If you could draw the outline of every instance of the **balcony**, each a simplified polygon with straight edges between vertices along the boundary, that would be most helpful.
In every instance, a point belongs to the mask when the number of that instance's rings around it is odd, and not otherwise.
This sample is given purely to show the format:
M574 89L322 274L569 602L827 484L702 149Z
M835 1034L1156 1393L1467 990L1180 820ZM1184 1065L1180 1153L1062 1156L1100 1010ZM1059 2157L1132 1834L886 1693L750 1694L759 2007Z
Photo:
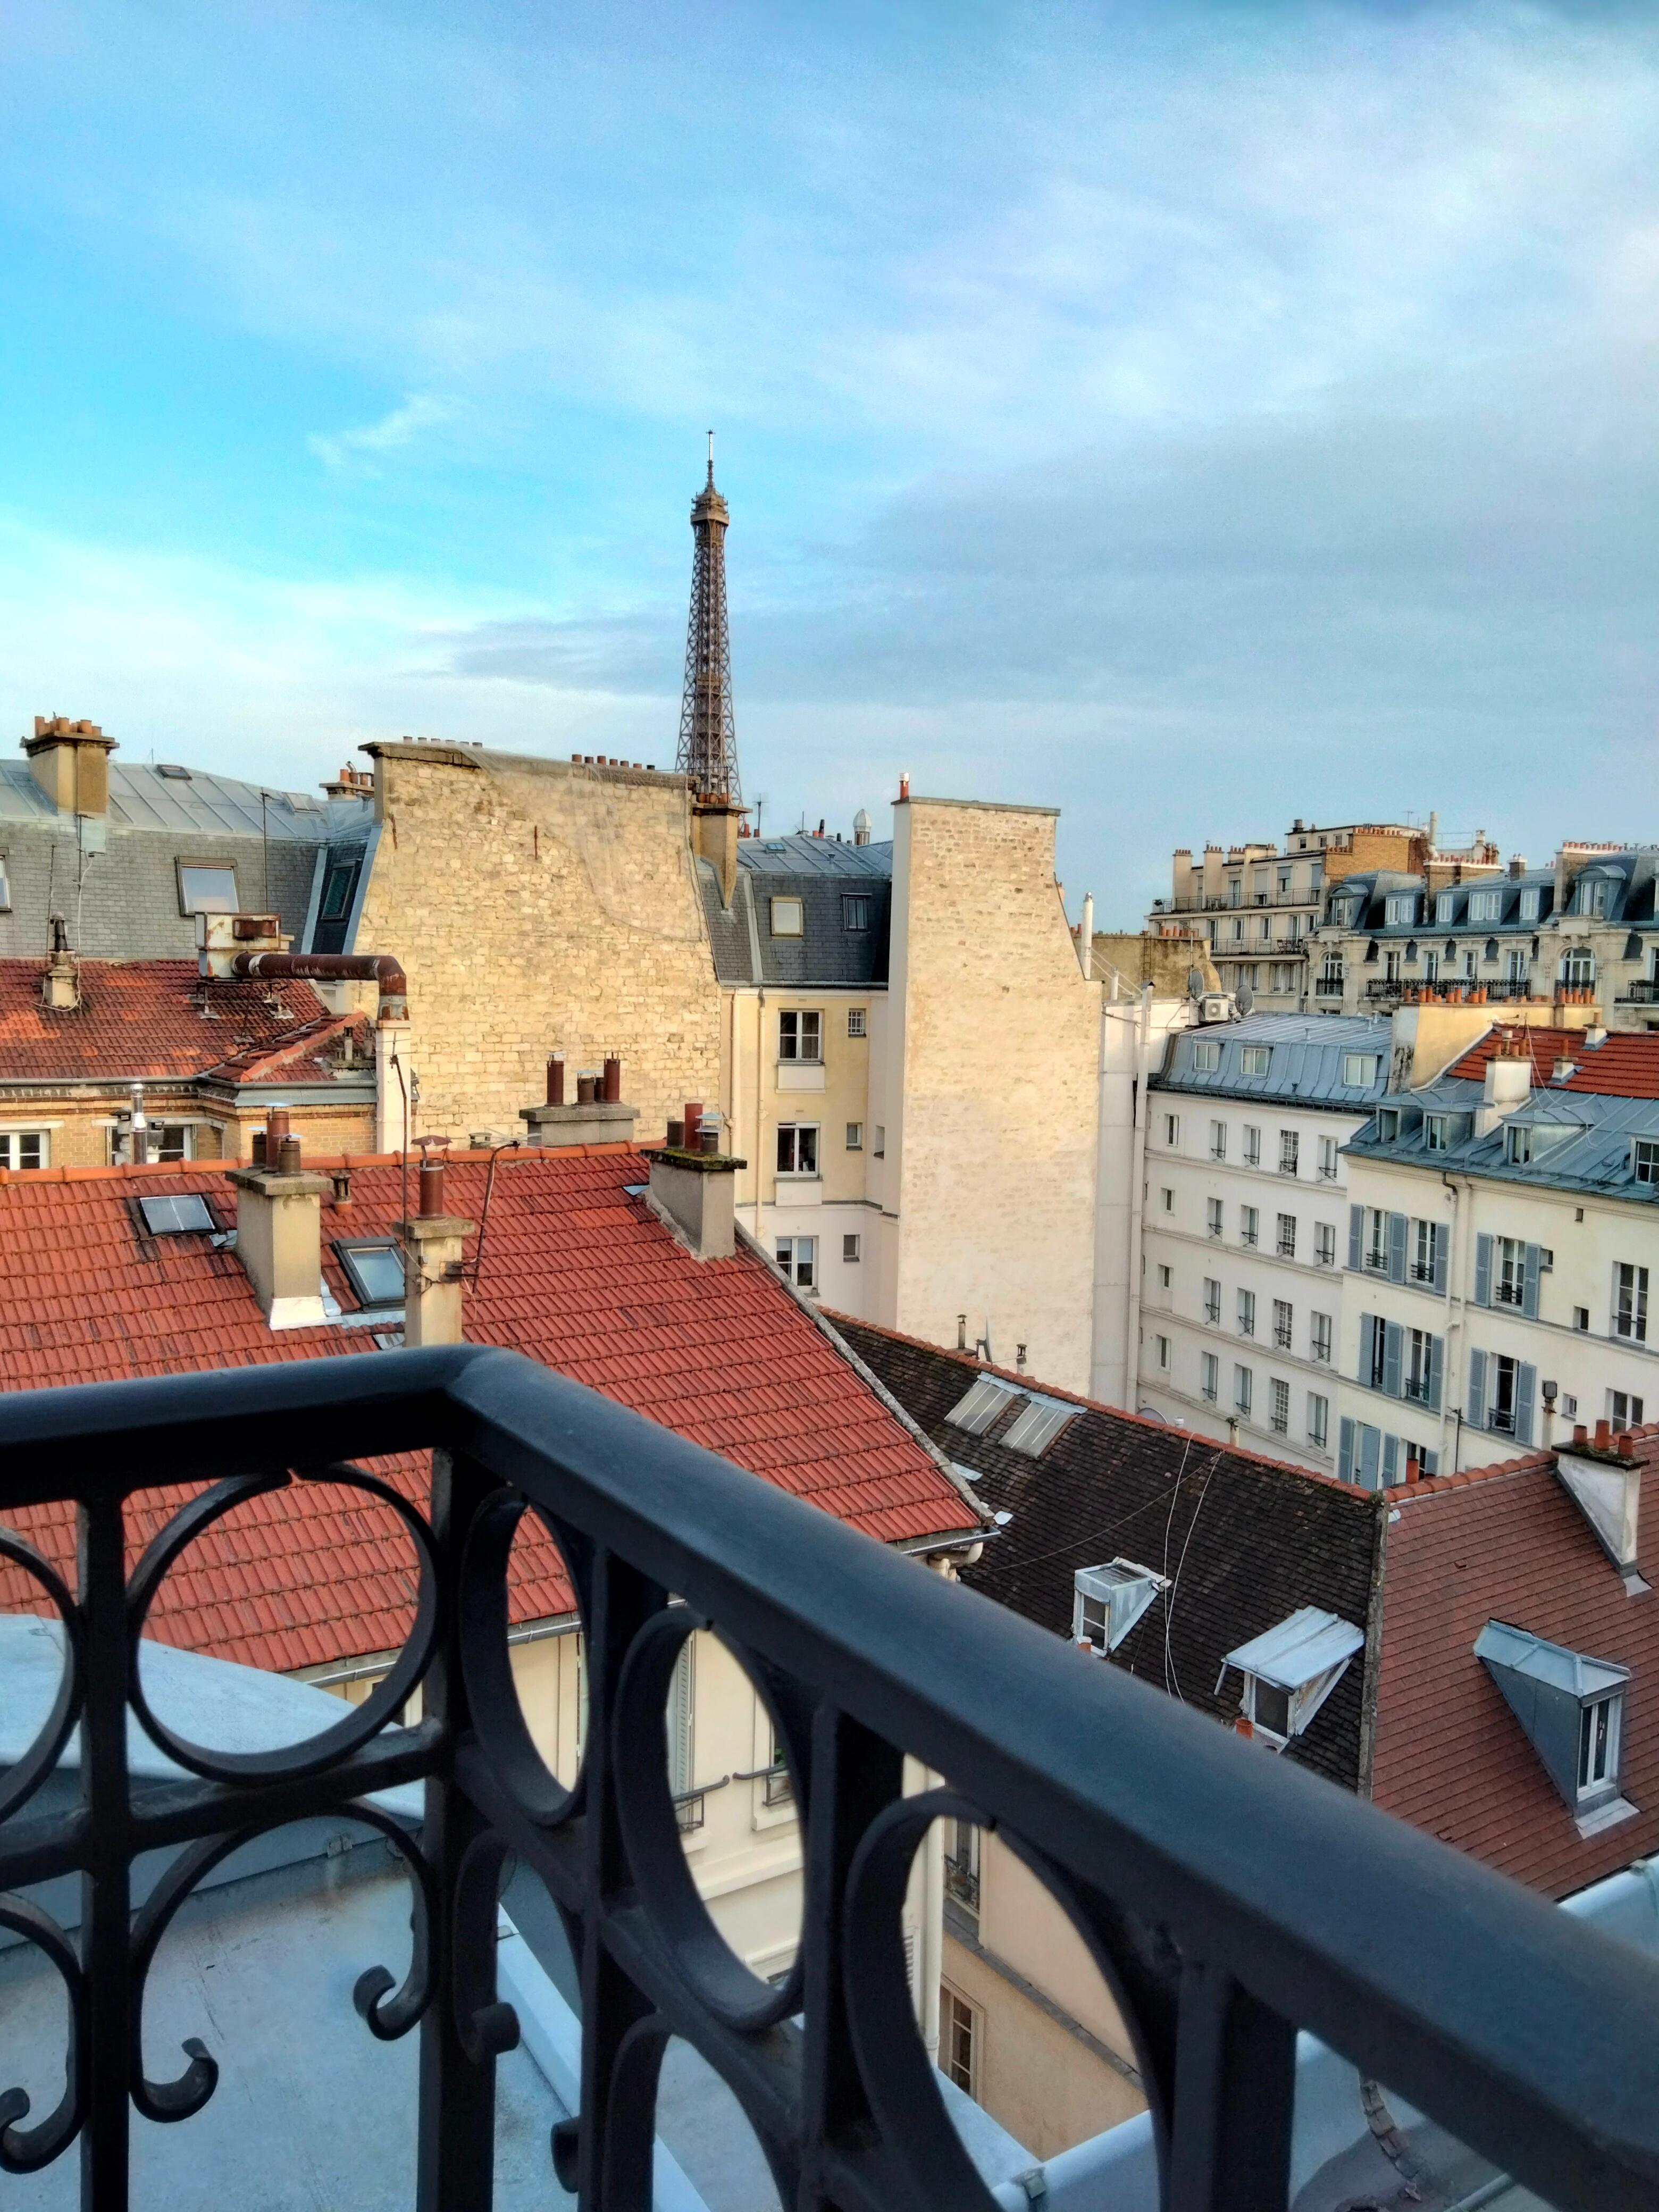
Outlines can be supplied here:
M1659 1005L1659 978L1634 978L1617 988L1616 1002L1646 1005Z
M565 1917L580 1964L580 2058L544 2171L586 2207L644 2212L664 2046L683 2037L736 2094L787 2204L864 2211L1038 2201L980 2179L916 2032L900 1922L914 1856L936 1820L997 1826L1075 1922L1130 2021L1166 2203L1187 2212L1245 2212L1288 2203L1297 2030L1303 2027L1559 2208L1659 2207L1659 1988L1648 1962L1437 1843L898 1555L651 1423L512 1353L460 1346L112 1384L0 1400L0 1516L61 1503L79 1523L76 1591L15 1535L0 1543L62 1620L67 1663L54 1708L0 1796L0 1891L81 1877L82 1923L72 1936L38 1903L8 1896L0 1919L63 1982L68 2062L62 2101L27 2125L27 2098L0 2090L0 2167L29 2172L79 2154L81 2203L111 2212L128 2204L133 2109L186 2133L227 2073L245 2113L257 2106L264 2064L205 2004L176 2081L144 2077L167 2039L143 2033L147 1974L172 1918L233 1844L296 1822L371 1820L363 1800L419 1782L425 1809L397 1851L409 1878L415 1942L404 1984L366 1960L353 1993L365 2036L419 2044L409 2112L420 2212L467 2212L491 2203L497 2062L520 2038L495 1905L505 1858L534 1872ZM151 1711L134 1656L149 1604L179 1553L236 1504L322 1476L398 1502L421 1561L414 1630L383 1682L319 1737L276 1751L216 1752L180 1741ZM664 1703L686 1636L713 1621L763 1688L804 1825L802 1951L779 1984L760 1981L725 1948L689 1874L668 1771ZM515 1529L528 1511L556 1532L579 1592L588 1656L584 1765L568 1791L544 1767L525 1727L508 1668L507 1573ZM207 1482L129 1568L123 1511L138 1492ZM355 1462L431 1454L424 1512ZM284 2107L259 2137L292 2159L295 2201L324 2201ZM84 1748L72 1798L40 1809L75 1729ZM132 1754L149 1740L185 1773L137 1787ZM905 1753L950 1785L903 1796ZM259 2177L268 2201L285 2201L280 2169ZM417 1688L422 1717L395 1724Z

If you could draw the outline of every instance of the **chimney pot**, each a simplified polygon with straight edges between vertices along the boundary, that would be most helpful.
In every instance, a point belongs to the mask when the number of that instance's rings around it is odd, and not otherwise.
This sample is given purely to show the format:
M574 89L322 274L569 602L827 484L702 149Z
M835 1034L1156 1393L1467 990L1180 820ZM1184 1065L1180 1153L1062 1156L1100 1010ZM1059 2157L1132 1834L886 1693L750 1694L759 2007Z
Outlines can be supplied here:
M263 1169L266 1166L268 1145L267 1133L264 1129L256 1129L251 1134L251 1164L257 1169Z
M1620 1433L1616 1440L1618 1451L1621 1458L1629 1461L1633 1461L1636 1455L1636 1440L1632 1432L1627 1430Z
M1573 1438L1575 1445L1583 1445L1589 1443L1589 1430L1584 1423L1578 1423L1574 1425Z
M332 1171L333 1206L337 1209L349 1208L352 1203L349 1170L340 1168Z
M433 1219L442 1216L445 1212L445 1164L441 1156L429 1153L422 1159L419 1174L419 1216L423 1219Z
M564 1102L564 1084L565 1065L562 1053L556 1052L549 1055L546 1065L546 1103L561 1106Z
M619 1056L607 1055L604 1063L602 1097L605 1103L621 1103L621 1089L622 1065Z
M1609 1447L1611 1435L1610 1422L1606 1419L1597 1419L1595 1429L1595 1443L1599 1449L1606 1449Z
M684 1110L684 1146L686 1150L694 1152L700 1149L700 1133L703 1109L701 1102L686 1102Z
M280 1146L289 1136L289 1118L288 1108L281 1105L274 1105L268 1109L266 1129L266 1145L268 1156L274 1151L280 1156Z
M283 1136L279 1148L278 1161L278 1172L284 1174L299 1174L301 1168L301 1143L298 1137L290 1133Z
M577 1082L577 1103L581 1104L591 1104L596 1102L599 1079L591 1072L579 1073Z
M676 1150L685 1148L685 1125L684 1120L679 1118L671 1118L666 1123L665 1148Z

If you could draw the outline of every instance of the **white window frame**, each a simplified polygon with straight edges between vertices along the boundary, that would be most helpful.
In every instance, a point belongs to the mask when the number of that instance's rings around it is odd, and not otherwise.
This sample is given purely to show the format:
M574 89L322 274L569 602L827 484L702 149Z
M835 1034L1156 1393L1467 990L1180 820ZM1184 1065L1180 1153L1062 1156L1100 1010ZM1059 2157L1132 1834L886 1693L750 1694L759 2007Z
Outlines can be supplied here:
M1261 1131L1259 1126L1246 1124L1243 1128L1243 1163L1247 1167L1256 1168L1260 1166Z
M1332 1316L1316 1310L1310 1314L1310 1357L1322 1364L1330 1364L1333 1354L1334 1323Z
M866 1021L866 1009L860 1006L848 1009L846 1035L849 1039L864 1038L867 1036Z
M769 899L769 932L773 938L802 938L805 933L804 899L799 895L774 895Z
M1236 1311L1237 1333L1242 1336L1255 1338L1256 1300L1254 1291L1241 1287L1237 1293Z
M1245 1076L1266 1076L1271 1072L1272 1046L1250 1044L1240 1047L1240 1073Z
M1490 923L1501 921L1503 891L1494 888L1482 888L1471 890L1468 896L1468 918L1470 923Z
M1582 1705L1581 1711L1576 1797L1579 1802L1619 1790L1620 1784L1624 1691L1621 1687ZM1598 1730L1596 1716L1605 1716L1602 1726Z
M781 1182L819 1180L821 1124L814 1123L780 1122L776 1127L777 1181ZM787 1166L781 1164L787 1149L793 1164ZM810 1165L801 1164L810 1151Z
M817 1287L817 1238L814 1237L778 1237L775 1240L775 1259L781 1273L799 1290L810 1291Z
M1242 1364L1235 1364L1234 1409L1239 1419L1247 1421L1251 1418L1253 1401L1253 1369Z
M1321 1135L1318 1139L1317 1163L1318 1180L1334 1182L1337 1179L1339 1164L1337 1139L1329 1135Z
M848 1121L845 1126L846 1131L845 1149L848 1151L860 1151L863 1149L863 1133L864 1126L861 1121Z
M1307 1397L1307 1433L1310 1443L1322 1449L1328 1448L1329 1431L1329 1399L1322 1394L1309 1392Z
M0 1127L0 1167L15 1173L51 1167L52 1138L51 1127L47 1125L15 1124ZM17 1157L25 1141L33 1139L39 1151L39 1159L25 1164Z
M1315 1263L1321 1267L1335 1267L1337 1249L1337 1231L1335 1224L1323 1222L1315 1224Z
M1224 1234L1223 1202L1219 1198L1211 1197L1206 1200L1206 1234L1212 1239L1220 1239Z
M1269 1401L1269 1428L1274 1434L1287 1435L1289 1431L1291 1387L1287 1380L1270 1376Z
M1164 1140L1167 1148L1173 1149L1178 1147L1180 1140L1180 1119L1177 1114L1166 1113L1164 1117Z
M1200 1355L1200 1395L1206 1403L1217 1403L1218 1397L1218 1357L1212 1352L1202 1352Z
M785 1008L779 1011L778 1058L781 1063L811 1065L823 1065L823 1010L815 1008Z
M1204 1282L1204 1318L1209 1325L1218 1327L1220 1321L1222 1287L1218 1279L1205 1278Z
M1253 1249L1257 1249L1259 1242L1259 1209L1252 1206L1241 1206L1240 1210L1240 1243L1242 1248Z
M1226 1155L1226 1122L1222 1120L1212 1120L1210 1124L1210 1157L1218 1161L1224 1161ZM1646 1179L1659 1180L1659 1174ZM1659 1155L1659 1145L1655 1146L1656 1153Z
M1646 1343L1650 1269L1637 1263L1615 1262L1613 1266L1611 1334L1622 1341Z

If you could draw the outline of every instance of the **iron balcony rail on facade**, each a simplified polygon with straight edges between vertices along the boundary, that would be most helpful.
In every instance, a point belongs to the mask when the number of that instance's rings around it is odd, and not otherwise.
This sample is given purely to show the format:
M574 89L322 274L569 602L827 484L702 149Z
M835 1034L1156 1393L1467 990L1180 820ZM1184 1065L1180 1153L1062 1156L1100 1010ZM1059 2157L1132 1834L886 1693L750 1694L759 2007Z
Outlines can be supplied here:
M75 1590L15 1534L0 1541L64 1620L68 1663L55 1709L0 1800L0 1891L82 1875L82 1923L72 1938L34 1902L9 1895L0 1913L64 1980L69 2026L64 2098L42 2118L0 2092L0 2166L28 2171L79 2148L82 2205L117 2212L128 2203L131 2111L187 2126L217 2081L210 2020L174 2081L144 2075L144 1977L174 1911L236 1844L323 1813L385 1832L409 1871L416 1937L405 1983L367 1960L355 1991L368 2033L420 2036L416 2203L427 2212L489 2204L496 2057L519 2034L495 1989L496 1896L505 1856L516 1851L562 1907L581 1955L580 2118L555 2129L550 2159L589 2212L646 2212L658 2068L668 2037L687 2038L736 2093L792 2208L986 2207L990 2201L949 2119L915 2025L901 1917L914 1854L935 1819L995 1826L1075 1920L1129 2022L1159 2144L1166 2203L1182 2212L1263 2212L1287 2203L1296 2028L1306 2027L1559 2208L1659 2208L1659 1984L1648 1961L1355 1797L1253 1747L1112 1666L1081 1666L1069 1645L649 1422L511 1352L459 1346L15 1395L0 1401L0 1512L70 1500L80 1530ZM149 1607L174 1559L234 1505L299 1477L352 1484L398 1513L422 1562L411 1639L382 1684L311 1743L265 1753L217 1753L178 1740L144 1701L137 1650ZM770 1711L804 1827L803 1946L780 1985L761 1982L721 1943L690 1875L670 1784L665 1704L686 1636L709 1625L743 1662ZM566 1790L540 1763L520 1710L509 1662L507 1572L515 1531L527 1511L554 1533L574 1577L585 1626L589 1710L580 1779ZM208 1482L128 1571L123 1508L141 1490ZM135 1790L126 1765L129 1713L190 1778ZM44 1814L29 1802L77 1725L82 1732L78 1803ZM426 1510L353 1462L431 1451ZM426 1785L417 1839L363 1801L416 1778ZM132 1922L134 1861L159 1850L174 1855ZM906 1752L950 1786L904 1796ZM392 1725L418 1683L422 1719Z
M1659 1004L1659 978L1634 978L1619 986L1616 994L1618 1000L1627 1003L1647 1004Z

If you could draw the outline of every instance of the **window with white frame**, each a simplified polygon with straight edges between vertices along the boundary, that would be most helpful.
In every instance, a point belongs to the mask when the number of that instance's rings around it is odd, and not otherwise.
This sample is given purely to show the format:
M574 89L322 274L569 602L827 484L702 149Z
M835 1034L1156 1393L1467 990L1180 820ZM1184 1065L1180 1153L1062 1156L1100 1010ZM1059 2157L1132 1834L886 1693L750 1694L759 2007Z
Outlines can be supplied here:
M844 930L850 934L867 933L871 925L871 898L869 894L844 894L842 902Z
M1388 1217L1384 1209L1363 1208L1362 1265L1368 1270L1387 1273L1388 1266Z
M1215 1160L1224 1160L1226 1154L1226 1125L1224 1121L1212 1120L1210 1124L1210 1156ZM1659 1146L1655 1146L1656 1153L1659 1153ZM1647 1180L1656 1179L1650 1176Z
M9 863L9 854L0 851L0 911L9 911L11 907Z
M1517 916L1522 921L1534 921L1539 919L1540 911L1540 891L1538 886L1528 886L1522 890L1518 898Z
M1439 975L1439 954L1432 950L1428 950L1422 956L1422 980L1426 983L1437 981Z
M818 1172L818 1125L783 1123L778 1126L776 1136L776 1168L779 1176L816 1176Z
M1158 1267L1158 1278L1159 1291L1166 1304L1172 1287L1172 1266L1167 1263L1159 1263Z
M1172 1148L1178 1146L1180 1137L1180 1122L1178 1115L1167 1113L1164 1117L1164 1140L1166 1146Z
M1291 1347L1293 1329L1293 1308L1291 1302L1275 1299L1273 1303L1273 1340L1276 1347L1288 1350Z
M849 1038L861 1038L866 1036L866 1010L861 1006L848 1009L847 1017L847 1034Z
M1586 875L1581 878L1576 888L1572 910L1580 915L1604 918L1608 910L1611 884L1607 878Z
M1616 1692L1583 1705L1581 1709L1577 1776L1577 1793L1581 1799L1617 1784L1623 1692Z
M975 2007L943 1981L939 1986L939 2069L970 2099L976 2098L978 2081L979 2014Z
M1528 953L1524 947L1511 946L1506 951L1504 980L1506 984L1511 988L1524 984L1529 980L1530 960Z
M799 896L773 896L769 901L769 929L774 937L800 937L804 935L804 902Z
M1310 1317L1310 1349L1312 1358L1323 1364L1329 1364L1332 1357L1333 1334L1333 1318L1329 1315L1313 1310Z
M786 1279L802 1289L815 1288L817 1281L817 1239L813 1237L778 1237L775 1246L777 1265Z
M1659 1183L1659 1139L1633 1139L1632 1156L1632 1174L1637 1182L1650 1184Z
M1249 1419L1251 1413L1253 1396L1253 1370L1242 1364L1234 1366L1234 1405L1236 1412L1243 1419Z
M1206 1232L1210 1237L1219 1239L1223 1234L1223 1201L1218 1198L1212 1197L1206 1200Z
M1334 1181L1338 1172L1338 1140L1333 1136L1322 1135L1318 1138L1317 1159L1317 1173L1320 1180Z
M1489 923L1501 919L1503 893L1498 889L1484 889L1471 891L1468 900L1468 918L1471 923Z
M0 1167L10 1170L43 1169L50 1164L50 1133L46 1129L0 1129Z
M1202 1073L1214 1073L1218 1071L1220 1061L1220 1045L1214 1042L1196 1042L1194 1047L1194 1064L1195 1071Z
M1409 1271L1411 1280L1419 1284L1432 1285L1437 1278L1446 1231L1442 1224L1417 1218L1412 1222Z
M1454 920L1455 894L1450 889L1440 891L1436 899L1435 919L1438 925L1449 925Z
M863 1146L863 1124L860 1121L850 1121L846 1124L845 1148L849 1151L861 1150Z
M1631 1341L1645 1342L1649 1285L1649 1268L1631 1263L1616 1263L1613 1269L1613 1288L1612 1328L1613 1335Z
M1317 994L1322 996L1332 996L1341 994L1344 983L1344 964L1340 956L1328 952L1323 957L1316 986Z
M1642 1425L1644 1415L1644 1400L1641 1396L1619 1390L1609 1390L1607 1395L1609 1425L1616 1433Z
M1218 1325L1220 1320L1221 1285L1218 1279L1206 1278L1204 1281L1204 1317L1206 1322L1212 1325Z
M1501 1237L1493 1239L1493 1272L1492 1285L1492 1304L1521 1307L1525 1300L1527 1273L1527 1247L1524 1240Z
M1242 1287L1237 1293L1237 1316L1238 1334L1253 1337L1255 1326L1255 1293Z
M1434 1339L1431 1332L1413 1327L1404 1331L1401 1388L1404 1397L1426 1404L1434 1397Z
M1343 1082L1346 1088L1368 1088L1376 1080L1380 1057L1374 1054L1351 1052L1343 1055Z
M822 1061L822 1011L784 1009L779 1013L779 1058L781 1061L816 1063Z
M1279 1378L1270 1378L1269 1412L1270 1426L1274 1432L1284 1435L1288 1432L1290 1415L1290 1384Z
M1321 1449L1327 1447L1328 1437L1329 1412L1328 1400L1323 1395L1310 1392L1307 1398L1307 1433L1310 1443Z
M884 1158L884 1125L874 1125L872 1152L872 1156L876 1158Z
M1246 1076L1266 1076L1270 1069L1272 1048L1267 1046L1248 1045L1241 1048L1240 1058L1241 1073Z
M1240 1244L1247 1248L1254 1248L1258 1244L1259 1225L1259 1211L1254 1206L1240 1206Z
M1216 1402L1218 1393L1218 1360L1216 1355L1206 1352L1200 1354L1200 1395L1205 1401L1211 1403Z
M1293 1177L1298 1174L1299 1150L1299 1134L1293 1129L1281 1129L1279 1133L1279 1172Z
M1246 1124L1243 1129L1243 1161L1245 1165L1254 1168L1260 1166L1261 1131L1259 1127Z
M1588 988L1595 982L1595 964L1593 952L1588 945L1577 945L1568 949L1561 960L1559 981L1567 988Z
M1280 1212L1276 1217L1276 1255L1281 1258L1294 1259L1296 1255L1297 1237L1297 1219L1294 1215Z
M198 913L234 914L240 911L235 867L233 862L201 861L189 862L180 860L176 863L180 914L189 916Z
M1513 1356L1501 1355L1489 1356L1488 1367L1491 1376L1488 1425L1494 1430L1510 1433L1516 1431L1520 1363Z

